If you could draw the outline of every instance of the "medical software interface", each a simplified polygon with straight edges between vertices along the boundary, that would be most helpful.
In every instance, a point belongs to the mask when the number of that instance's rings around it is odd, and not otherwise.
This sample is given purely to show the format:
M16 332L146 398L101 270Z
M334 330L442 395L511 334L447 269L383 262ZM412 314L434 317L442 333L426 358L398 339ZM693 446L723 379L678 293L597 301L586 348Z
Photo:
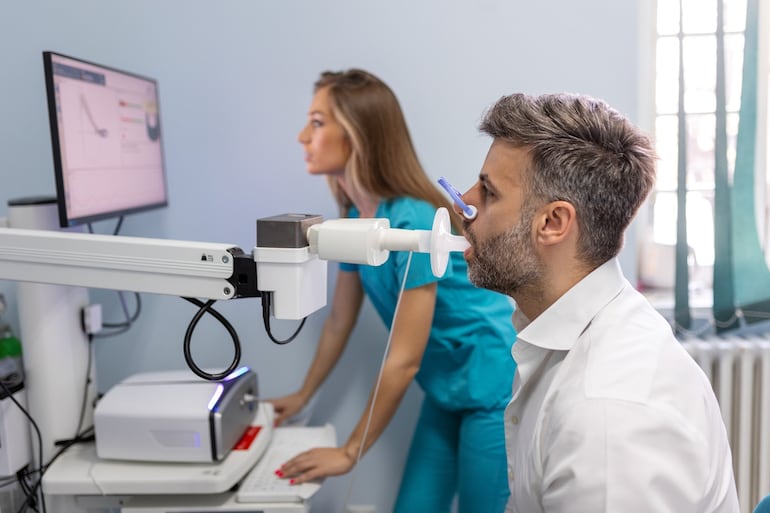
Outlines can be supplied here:
M59 152L61 179L65 194L68 218L81 218L119 210L128 210L166 202L166 186L163 165L157 84L154 80L54 54L51 65L56 108L56 128L58 132Z

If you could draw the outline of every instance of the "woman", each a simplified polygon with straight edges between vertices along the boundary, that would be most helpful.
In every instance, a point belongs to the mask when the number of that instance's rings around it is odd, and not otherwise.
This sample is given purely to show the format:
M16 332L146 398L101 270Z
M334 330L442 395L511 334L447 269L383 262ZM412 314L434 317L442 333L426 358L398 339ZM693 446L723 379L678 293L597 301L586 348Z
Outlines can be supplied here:
M510 397L515 366L509 352L515 337L511 322L512 306L506 296L473 287L466 277L466 263L460 253L452 253L446 274L441 279L432 276L428 255L393 251L385 265L376 267L341 264L330 313L323 326L316 354L299 392L273 400L277 424L300 411L335 366L353 329L365 294L391 331L391 342L368 430L367 421L373 397L345 444L338 448L317 448L301 454L286 463L276 472L297 482L349 472L386 427L414 377L426 393L396 502L395 512L448 512L454 496L458 495L460 512L503 512L508 495L503 420L503 411ZM399 103L388 86L370 73L355 69L343 72L324 72L316 83L307 123L299 135L310 175L325 175L344 217L388 218L393 228L430 230L437 207L452 207L427 176L417 158ZM404 292L400 294L404 272L408 271Z

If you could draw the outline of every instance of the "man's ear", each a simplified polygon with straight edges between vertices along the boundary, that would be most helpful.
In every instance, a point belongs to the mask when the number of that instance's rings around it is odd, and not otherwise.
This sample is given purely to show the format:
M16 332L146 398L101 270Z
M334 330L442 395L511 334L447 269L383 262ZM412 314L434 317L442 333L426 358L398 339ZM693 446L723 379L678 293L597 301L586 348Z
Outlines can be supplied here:
M573 205L566 201L555 201L545 205L536 216L538 223L536 227L536 239L543 245L551 245L560 243L577 231L577 226L576 211Z

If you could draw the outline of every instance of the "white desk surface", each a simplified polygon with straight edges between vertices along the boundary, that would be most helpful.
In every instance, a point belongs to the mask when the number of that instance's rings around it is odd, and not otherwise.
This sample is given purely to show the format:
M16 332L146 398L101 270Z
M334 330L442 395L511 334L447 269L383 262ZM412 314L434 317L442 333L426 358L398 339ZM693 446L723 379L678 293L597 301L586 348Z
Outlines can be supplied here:
M56 495L47 497L47 511L58 513L94 513L98 512L111 513L118 511L122 513L210 513L214 512L231 513L308 513L310 509L308 501L297 503L241 503L236 501L234 491L222 494L190 495L95 496L91 495L73 496Z
M245 513L307 513L310 505L305 501L301 503L241 503L236 501L234 492L225 494L198 496L166 496L160 497L154 496L142 497L136 496L127 501L121 508L121 513L210 513L214 511L222 511L228 513L240 512Z

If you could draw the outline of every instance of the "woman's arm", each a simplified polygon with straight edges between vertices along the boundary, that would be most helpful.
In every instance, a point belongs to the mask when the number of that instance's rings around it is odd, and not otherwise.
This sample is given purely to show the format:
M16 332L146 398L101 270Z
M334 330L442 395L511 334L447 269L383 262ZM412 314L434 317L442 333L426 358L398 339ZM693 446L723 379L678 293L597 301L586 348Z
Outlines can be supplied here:
M334 367L345 348L350 334L354 326L362 304L364 295L359 276L357 272L340 271L338 274L330 313L324 323L319 340L315 356L310 366L300 390L293 394L270 400L274 407L276 415L274 424L278 425L293 415L299 412L315 393Z
M433 319L437 284L433 283L404 291L392 329L391 346L384 365L381 384L376 397L373 389L366 408L346 443L341 448L318 448L302 453L284 464L279 471L283 476L292 478L295 484L326 476L343 474L351 470L358 458L359 451L363 454L377 440L392 418L404 394L418 370L428 341ZM368 430L364 438L372 401L374 401L374 408Z

